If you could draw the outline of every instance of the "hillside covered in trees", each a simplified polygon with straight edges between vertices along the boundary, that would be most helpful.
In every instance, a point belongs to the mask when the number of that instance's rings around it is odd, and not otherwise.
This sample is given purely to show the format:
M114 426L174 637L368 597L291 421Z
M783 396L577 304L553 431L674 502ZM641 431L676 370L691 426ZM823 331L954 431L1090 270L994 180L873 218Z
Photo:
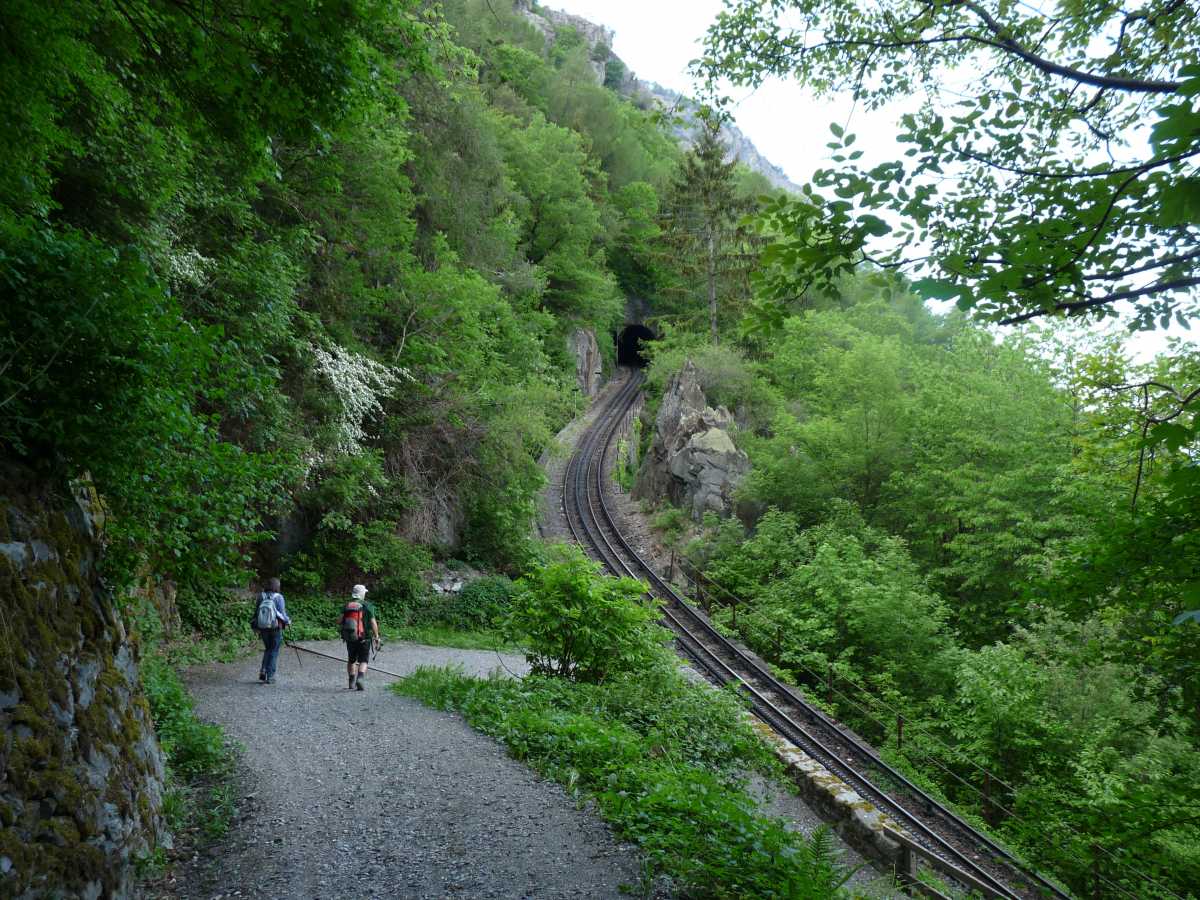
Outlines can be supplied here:
M565 339L577 327L594 329L607 359L629 295L654 296L682 275L657 239L680 152L657 109L642 110L599 82L588 43L567 27L549 44L525 17L502 4L361 2L313 16L307 4L86 4L17 4L6 11L3 283L0 436L11 454L70 476L89 475L113 509L110 574L125 585L148 575L177 583L183 619L204 628L224 591L253 569L279 569L315 588L340 584L362 573L382 576L384 592L403 598L433 553L449 551L505 567L522 561L538 485L537 455L578 406ZM282 530L285 541L263 546L260 539ZM763 185L747 175L744 194Z
M966 109L923 108L899 144L911 162L858 172L854 136L834 126L834 166L793 195L727 158L718 119L683 110L697 130L684 148L675 111L630 88L620 60L563 19L549 32L522 0L338 0L12 2L0 33L0 446L13 471L94 497L105 526L102 580L148 645L167 631L209 639L245 631L244 589L256 575L281 574L292 592L322 598L361 580L398 616L423 604L430 566L452 559L513 576L527 574L542 552L531 536L543 453L584 404L569 343L580 329L594 333L607 368L629 311L651 330L650 417L672 377L691 359L708 402L732 412L731 438L750 460L732 518L695 521L665 504L654 510L662 534L704 588L713 617L917 777L1081 894L1192 897L1200 880L1200 584L1199 351L1178 340L1152 362L1134 362L1120 330L1092 327L1116 300L1134 301L1134 323L1146 329L1194 317L1200 89L1191 7L1170 2L1103 18L1073 10L1004 26L969 4L914 9L912 17L846 18L837 4L734 2L714 27L700 68L715 82L792 75L819 92L849 86L871 104L914 90L971 57L943 45L1016 55L988 71ZM1085 71L1090 43L1120 29L1087 103L1053 80ZM770 16L784 5L829 28L830 45L804 50ZM1094 161L1153 113L1145 159ZM1045 29L1062 35L1057 70L1019 42ZM151 704L183 702L155 662ZM51 652L55 637L29 621L25 642ZM0 696L27 683L0 666ZM956 300L956 310L934 314L926 300ZM897 54L928 40L915 65ZM1015 139L1020 116L1037 142Z

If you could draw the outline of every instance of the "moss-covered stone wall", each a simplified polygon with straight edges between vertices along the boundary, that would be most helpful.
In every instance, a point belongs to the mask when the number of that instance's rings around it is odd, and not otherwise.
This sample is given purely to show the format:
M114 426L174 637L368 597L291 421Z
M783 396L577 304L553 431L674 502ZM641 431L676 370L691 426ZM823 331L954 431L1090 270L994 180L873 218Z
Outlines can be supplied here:
M0 897L125 897L133 894L133 862L161 837L162 762L148 708L140 687L136 653L118 612L96 569L102 550L103 511L93 494L84 487L73 490L35 479L26 469L0 467Z

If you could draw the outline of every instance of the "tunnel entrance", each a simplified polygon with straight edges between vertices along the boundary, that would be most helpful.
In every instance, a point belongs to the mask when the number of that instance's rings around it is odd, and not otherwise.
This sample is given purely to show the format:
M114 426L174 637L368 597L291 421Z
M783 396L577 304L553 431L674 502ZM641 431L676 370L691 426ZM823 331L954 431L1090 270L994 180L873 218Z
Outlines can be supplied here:
M619 333L616 340L617 350L617 360L619 365L639 367L644 367L648 362L642 354L642 346L644 341L653 340L656 336L649 328L640 324L628 324Z

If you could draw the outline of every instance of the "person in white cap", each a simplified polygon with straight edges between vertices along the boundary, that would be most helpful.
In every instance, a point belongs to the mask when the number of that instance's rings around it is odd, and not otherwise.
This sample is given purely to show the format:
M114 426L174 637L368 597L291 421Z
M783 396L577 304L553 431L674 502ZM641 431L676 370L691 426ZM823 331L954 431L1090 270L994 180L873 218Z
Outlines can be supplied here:
M366 602L367 587L359 583L352 588L352 599L344 606L340 622L340 631L347 648L348 690L365 691L365 677L372 645L378 648L380 641L379 625L373 607Z

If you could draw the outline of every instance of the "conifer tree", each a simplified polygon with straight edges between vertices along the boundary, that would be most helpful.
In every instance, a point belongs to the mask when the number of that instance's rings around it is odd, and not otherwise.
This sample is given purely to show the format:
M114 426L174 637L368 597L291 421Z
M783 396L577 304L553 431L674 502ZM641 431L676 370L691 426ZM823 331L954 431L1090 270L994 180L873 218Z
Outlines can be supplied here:
M753 207L753 202L737 195L736 160L726 161L727 151L719 136L719 121L713 116L703 116L697 140L682 162L668 192L664 218L663 240L680 283L673 290L689 299L693 298L697 282L704 286L712 344L719 343L718 311L722 294L734 299L747 293L747 276L752 255L747 252L750 235L738 223Z

